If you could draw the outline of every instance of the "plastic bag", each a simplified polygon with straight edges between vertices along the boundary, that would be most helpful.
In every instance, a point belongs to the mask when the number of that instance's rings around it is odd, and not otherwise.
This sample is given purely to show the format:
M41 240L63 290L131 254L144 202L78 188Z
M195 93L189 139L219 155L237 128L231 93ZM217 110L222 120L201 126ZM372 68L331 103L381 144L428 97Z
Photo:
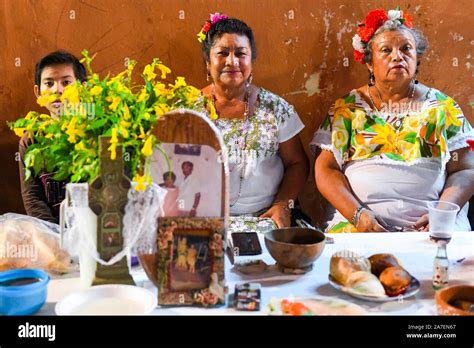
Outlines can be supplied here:
M71 259L68 253L60 248L59 226L36 218L24 215L11 213L0 215L0 271L14 269L29 268L42 269L49 272L56 273L65 273L69 271L71 263Z

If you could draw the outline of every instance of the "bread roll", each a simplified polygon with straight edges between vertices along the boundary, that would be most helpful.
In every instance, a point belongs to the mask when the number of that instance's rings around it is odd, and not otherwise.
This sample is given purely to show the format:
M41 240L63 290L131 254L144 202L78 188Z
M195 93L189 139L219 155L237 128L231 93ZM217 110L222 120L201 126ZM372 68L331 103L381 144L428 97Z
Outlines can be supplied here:
M394 255L390 254L375 254L369 257L369 258L371 266L371 272L378 277L380 276L380 275L386 268L396 266L394 267L400 266L400 265L397 259Z
M385 289L386 293L390 296L397 296L404 293L409 286L411 281L411 275L401 267L388 267L381 273L379 279Z
M361 271L370 272L371 267L370 263L368 259L350 251L342 250L332 255L330 262L330 274L336 281L342 285L346 285L348 277L354 272Z

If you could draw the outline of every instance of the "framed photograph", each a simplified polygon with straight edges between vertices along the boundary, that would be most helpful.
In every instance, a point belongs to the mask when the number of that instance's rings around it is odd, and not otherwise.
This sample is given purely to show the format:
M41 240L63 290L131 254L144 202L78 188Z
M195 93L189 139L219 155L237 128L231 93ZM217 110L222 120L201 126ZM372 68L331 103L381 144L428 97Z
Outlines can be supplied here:
M225 285L224 266L225 234L224 222L222 218L163 217L159 219L157 239L158 255L158 305L177 305L216 306L225 304Z

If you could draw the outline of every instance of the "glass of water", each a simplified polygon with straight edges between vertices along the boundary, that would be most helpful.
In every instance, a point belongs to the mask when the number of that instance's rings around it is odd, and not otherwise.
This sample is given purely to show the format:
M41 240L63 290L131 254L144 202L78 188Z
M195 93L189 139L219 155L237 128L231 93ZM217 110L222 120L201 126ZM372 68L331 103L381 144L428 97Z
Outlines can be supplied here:
M456 216L460 209L458 205L454 203L443 201L432 201L427 204L429 211L429 231L430 239L438 243L447 244L451 239L455 224Z

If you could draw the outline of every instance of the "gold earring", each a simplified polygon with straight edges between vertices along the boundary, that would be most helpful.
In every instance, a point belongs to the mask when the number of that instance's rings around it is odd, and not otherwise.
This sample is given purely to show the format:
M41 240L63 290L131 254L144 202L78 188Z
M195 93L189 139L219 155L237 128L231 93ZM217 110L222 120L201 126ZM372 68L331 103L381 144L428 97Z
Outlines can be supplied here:
M208 71L207 74L206 79L209 83L210 79L210 72Z
M253 79L253 74L251 73L248 79L249 84L251 84Z

